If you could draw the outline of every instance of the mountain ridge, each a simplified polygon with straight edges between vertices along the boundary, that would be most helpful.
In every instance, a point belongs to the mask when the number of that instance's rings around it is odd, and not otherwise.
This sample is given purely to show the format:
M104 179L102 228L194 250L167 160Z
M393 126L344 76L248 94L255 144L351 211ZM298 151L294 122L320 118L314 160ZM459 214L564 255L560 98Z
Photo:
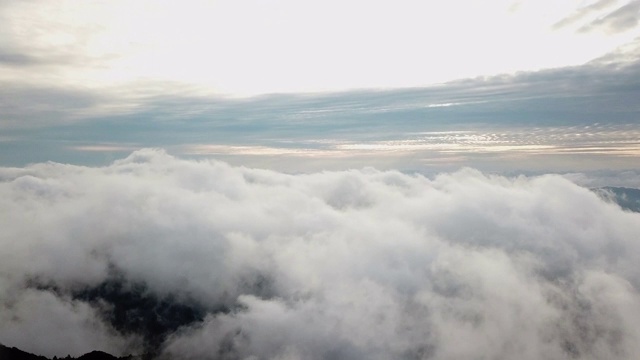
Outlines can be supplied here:
M121 357L117 357L102 351L97 351L95 350L77 357L72 357L68 355L65 357L60 357L54 356L52 359L41 355L36 355L19 349L15 347L10 347L0 344L0 359L3 360L149 360L151 359L144 355L129 355Z

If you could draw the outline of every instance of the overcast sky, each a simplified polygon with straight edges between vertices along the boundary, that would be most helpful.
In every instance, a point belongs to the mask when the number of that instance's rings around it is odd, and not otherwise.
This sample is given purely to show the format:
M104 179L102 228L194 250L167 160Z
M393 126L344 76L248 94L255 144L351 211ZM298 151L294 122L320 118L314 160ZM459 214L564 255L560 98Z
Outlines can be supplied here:
M0 164L14 166L46 161L104 164L142 147L159 147L181 156L217 156L233 162L292 171L371 166L406 169L471 166L507 170L596 170L604 168L629 169L639 152L638 131L640 1L599 0L562 2L533 0L480 2L467 0L441 2L409 1L114 1L33 1L0 1Z

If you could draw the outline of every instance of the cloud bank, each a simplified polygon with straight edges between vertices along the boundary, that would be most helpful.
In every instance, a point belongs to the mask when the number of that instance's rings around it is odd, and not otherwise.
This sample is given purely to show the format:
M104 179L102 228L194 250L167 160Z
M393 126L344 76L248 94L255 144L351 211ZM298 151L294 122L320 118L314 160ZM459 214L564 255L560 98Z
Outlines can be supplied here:
M214 156L229 163L268 168L287 172L296 171L340 170L364 166L404 170L425 169L444 171L470 166L486 171L512 171L567 172L635 169L640 147L639 105L640 89L640 42L636 41L585 65L507 75L462 80L425 88L358 91L321 94L280 94L240 99L200 96L190 93L186 87L174 86L171 93L156 92L153 87L133 99L111 95L107 92L26 86L7 82L0 89L0 165L21 167L29 163L48 161L92 165L106 165L136 149L158 147L183 156Z
M149 351L164 359L509 359L627 359L640 357L640 269L634 256L640 252L640 214L627 212L561 176L505 178L466 169L433 178L369 169L294 175L232 166L218 161L188 161L172 157L159 150L140 150L103 168L46 163L20 168L0 168L0 318L0 343L49 356L77 355L96 349L118 354Z

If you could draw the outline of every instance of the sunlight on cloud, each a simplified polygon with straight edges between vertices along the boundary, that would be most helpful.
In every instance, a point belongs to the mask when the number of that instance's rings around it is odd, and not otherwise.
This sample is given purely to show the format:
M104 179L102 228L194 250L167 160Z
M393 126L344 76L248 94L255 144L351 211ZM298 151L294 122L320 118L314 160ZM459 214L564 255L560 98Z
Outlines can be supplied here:
M635 125L614 125L595 124L586 126L499 128L495 129L444 131L425 132L404 134L404 138L362 141L320 139L308 140L298 143L294 140L283 142L287 146L201 144L183 146L180 152L184 154L198 155L259 156L279 156L299 158L353 158L364 157L397 158L422 156L425 163L449 161L453 164L464 165L472 165L477 157L485 154L493 156L497 159L513 159L518 158L524 161L535 161L535 155L552 156L573 155L577 156L600 155L616 158L632 158L640 155L640 132Z
M221 154L244 155L269 155L267 156L280 155L307 156L319 156L326 155L326 152L318 149L292 148L260 146L244 146L222 145L192 145L187 147L184 152L185 154L194 155L217 155Z
M130 152L139 148L139 146L127 146L112 144L98 144L94 145L90 145L74 146L70 147L71 150L79 151L98 152L121 152L125 151Z

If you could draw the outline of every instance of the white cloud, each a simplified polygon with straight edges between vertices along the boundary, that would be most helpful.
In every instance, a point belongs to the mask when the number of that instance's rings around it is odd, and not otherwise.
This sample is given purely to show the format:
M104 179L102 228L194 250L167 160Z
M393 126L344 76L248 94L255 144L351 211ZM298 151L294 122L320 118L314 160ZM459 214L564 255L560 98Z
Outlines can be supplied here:
M0 318L14 320L0 322L0 342L49 355L66 355L55 340L73 334L82 345L102 343L112 352L126 352L131 340L110 330L95 302L91 307L78 295L110 279L145 285L143 294L186 304L189 298L207 314L203 321L188 322L180 329L172 328L164 342L163 351L179 358L243 358L296 359L483 358L558 359L572 356L581 359L624 359L640 357L636 325L640 320L640 269L634 256L639 252L640 214L626 212L560 176L506 178L486 175L470 169L428 178L372 169L294 175L232 166L218 161L182 161L157 150L141 150L104 168L88 168L50 163L1 170L0 241ZM38 320L21 316L30 301L38 301ZM27 328L41 335L17 340L16 334ZM53 335L44 330L67 324Z

